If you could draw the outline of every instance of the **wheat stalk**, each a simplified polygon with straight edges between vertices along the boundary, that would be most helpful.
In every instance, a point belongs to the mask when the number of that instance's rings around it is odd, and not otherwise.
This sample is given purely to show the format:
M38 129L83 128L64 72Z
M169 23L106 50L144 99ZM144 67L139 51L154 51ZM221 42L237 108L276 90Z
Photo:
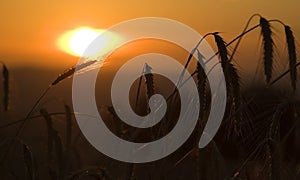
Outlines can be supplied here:
M154 81L152 71L151 65L150 67L146 62L143 69L143 73L145 80L146 87L147 99L148 101L146 102L149 102L149 99L155 94ZM135 178L136 174L136 165L132 163L131 163L128 168L128 179L133 180L137 178ZM139 86L138 88L140 89L141 83L141 81L139 82ZM138 90L137 98L138 98L140 90ZM149 105L148 106L148 113L150 112ZM152 138L154 138L152 133L151 132ZM152 132L152 129L151 130ZM135 138L135 135L134 136Z
M71 150L72 132L72 114L71 109L66 103L64 106L65 110L66 126L66 147L64 159L63 165L64 169L64 173L67 168L69 164L68 164L69 162Z
M232 61L235 54L240 43L243 38L243 36L241 36L238 40L231 54L229 61ZM244 33L247 31L247 30L250 24L254 17L258 16L261 17L259 14L255 14L251 16L246 24L246 26L245 26L243 31L241 32Z
M66 103L64 106L65 110L66 120L66 146L67 152L69 152L71 148L71 144L72 130L72 113L70 108Z
M183 75L185 71L187 66L188 66L190 61L197 49L205 38L211 35L213 35L217 33L215 32L213 33L208 33L199 40L199 41L193 50L191 51L189 56L185 65L185 67L182 71L179 77L179 79L177 83L177 88L179 85L182 86L190 79L190 77L183 81L183 83L181 83ZM230 46L232 44L237 41L238 41L244 36L254 30L261 26L259 24L252 27L245 31L244 31L229 42L226 45L226 47ZM213 60L215 56L219 55L220 52L218 50L215 54L208 59L207 60L204 64L206 64ZM176 92L176 88L174 88L173 92L168 96L167 101L171 99ZM196 74L197 72L197 70L195 70L192 74L192 76ZM237 48L236 46L235 50ZM231 57L233 57L232 55Z
M52 135L54 140L54 142L56 153L58 167L57 168L58 176L60 179L63 177L65 166L64 168L64 164L63 157L64 157L63 152L63 144L60 136L59 135L58 131L54 130L56 131L52 131Z
M187 68L191 60L194 55L194 54L196 51L199 52L198 49L198 48L205 39L207 37L211 35L213 35L213 33L208 33L204 35L199 41L196 45L194 49L193 48L189 55L186 62L184 67L179 76L179 78L177 82L176 86L173 91L169 96L167 99L167 101L174 97L175 94L176 96L176 87L180 87L182 84L181 85L182 79ZM208 61L206 63L208 63L209 59ZM211 59L213 58L212 56ZM185 83L184 81L183 84ZM205 63L203 64L205 65Z

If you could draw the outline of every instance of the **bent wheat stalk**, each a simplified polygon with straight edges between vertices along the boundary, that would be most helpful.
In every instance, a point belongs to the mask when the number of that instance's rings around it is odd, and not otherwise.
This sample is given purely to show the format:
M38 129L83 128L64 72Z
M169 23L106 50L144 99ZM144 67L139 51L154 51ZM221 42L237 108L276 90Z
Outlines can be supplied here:
M234 56L241 41L243 37L243 36L239 38L231 54L229 61L232 61ZM259 14L255 14L251 16L246 24L246 25L243 31L241 32L244 33L247 31L247 30L250 24L254 17L259 16L257 17L261 17L261 15Z
M228 47L232 44L237 41L242 37L251 32L261 26L258 24L243 32L237 36L225 45L227 47ZM189 59L192 58L194 53L195 53L197 48L204 39L205 38L209 35L212 35L218 32L213 32L215 33L207 33L199 42L196 47L192 50L188 59L188 63L189 61ZM220 52L218 50L214 55L207 59L204 64L205 66L208 63L218 55L219 55ZM180 87L184 85L191 77L189 77L182 82L184 83L176 83L181 85L180 86ZM175 93L176 90L174 90L172 94L169 96L168 96L167 100L171 99L171 98ZM196 70L190 75L192 76L196 74L197 72L197 70ZM210 71L212 71L212 69L217 65L216 63ZM182 81L177 81L180 82Z

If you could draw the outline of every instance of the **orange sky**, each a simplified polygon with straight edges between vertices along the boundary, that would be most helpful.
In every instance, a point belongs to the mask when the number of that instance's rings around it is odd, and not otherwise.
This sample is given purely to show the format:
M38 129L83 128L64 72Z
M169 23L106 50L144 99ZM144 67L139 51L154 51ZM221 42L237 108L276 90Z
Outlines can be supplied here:
M75 64L79 58L65 54L57 49L55 45L56 39L65 31L82 26L89 26L104 29L117 23L129 19L148 16L155 16L169 18L185 23L195 29L202 34L213 31L219 31L224 32L225 39L229 40L239 33L250 16L257 12L268 18L272 19L276 18L280 19L291 26L297 35L300 33L299 14L300 1L296 0L194 0L153 0L149 1L137 0L118 1L108 0L82 0L64 1L42 0L29 0L23 1L9 0L1 0L0 7L0 60L11 66L26 65L42 65L47 66L61 64L66 65ZM254 41L248 40L257 46L257 38Z

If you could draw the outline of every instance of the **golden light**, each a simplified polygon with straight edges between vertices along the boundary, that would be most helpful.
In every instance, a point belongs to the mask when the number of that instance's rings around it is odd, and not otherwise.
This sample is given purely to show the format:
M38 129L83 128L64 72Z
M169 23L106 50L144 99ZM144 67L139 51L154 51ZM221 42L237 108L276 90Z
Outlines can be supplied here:
M113 35L112 33L108 33L103 37L97 41L97 52L85 52L85 51L92 41L96 39L101 33L105 32L105 30L90 28L92 27L80 27L66 32L59 37L57 41L57 47L64 52L75 56L83 56L83 52L85 55L90 56L99 53L99 51L103 51L106 50L112 46L112 42L114 42L118 38L117 35Z

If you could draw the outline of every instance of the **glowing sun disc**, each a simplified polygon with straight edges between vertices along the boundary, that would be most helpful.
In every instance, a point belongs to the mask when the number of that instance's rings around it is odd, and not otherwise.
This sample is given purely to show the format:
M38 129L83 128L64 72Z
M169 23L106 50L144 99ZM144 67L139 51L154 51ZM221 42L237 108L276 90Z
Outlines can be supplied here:
M74 56L83 56L83 54L88 46L90 45L93 40L97 38L100 34L104 32L105 30L91 28L89 27L80 27L73 30L68 31L63 34L58 38L57 43L57 47L64 52L70 54ZM103 50L106 48L108 48L110 39L113 39L113 37L105 37L101 39L101 43L100 44L98 42L98 46L99 45L101 46L96 48L99 50ZM92 54L84 54L87 55L94 55Z

